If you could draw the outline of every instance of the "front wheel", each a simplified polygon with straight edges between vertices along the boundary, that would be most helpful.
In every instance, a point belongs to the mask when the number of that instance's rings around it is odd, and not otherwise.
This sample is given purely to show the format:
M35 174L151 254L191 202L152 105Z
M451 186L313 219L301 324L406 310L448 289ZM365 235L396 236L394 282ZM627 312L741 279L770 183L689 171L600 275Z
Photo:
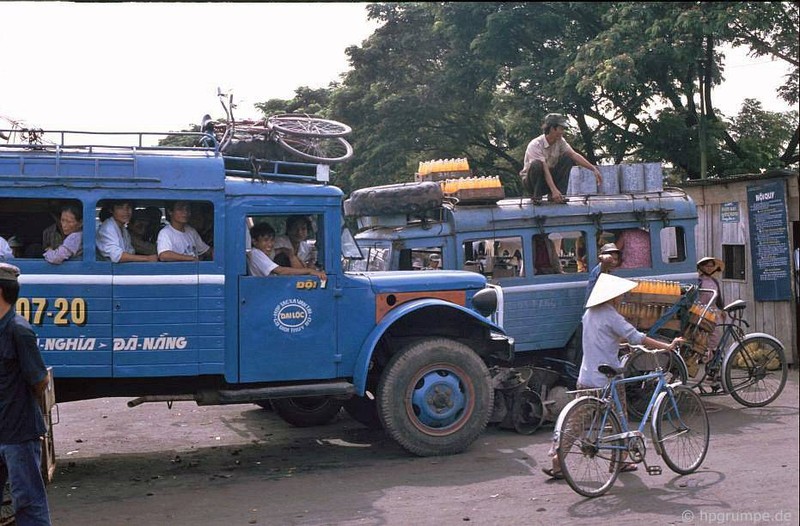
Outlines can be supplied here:
M488 369L479 356L469 347L453 340L441 338L430 338L418 341L397 354L390 360L379 383L377 396L379 417L386 432L406 450L420 456L448 455L462 452L483 432L491 416L494 394Z
M615 413L597 399L587 397L577 399L566 406L559 416L556 426L556 433L558 437L557 452L560 467L566 481L575 492L586 497L599 497L609 490L615 481L620 470L624 443L622 439L606 440L605 437L620 434L621 425Z
M272 399L271 404L275 412L285 421L297 427L310 427L328 424L337 416L342 406L341 400L332 397L322 396L304 397Z
M672 397L668 392L662 397L655 410L655 439L658 443L661 455L665 462L674 472L684 475L694 472L702 463L707 453L710 433L709 421L706 410L700 397L694 390L685 386L677 386L672 391Z
M341 137L349 134L352 130L350 126L337 121L322 118L303 114L281 114L279 115L274 115L268 118L269 127L282 133L310 137Z
M353 149L350 143L341 137L311 137L287 134L278 135L277 141L280 146L290 153L298 157L309 161L328 164L342 162L351 158L353 154Z
M724 372L727 388L733 398L741 404L750 407L761 407L773 402L781 393L786 383L788 372L788 367L784 350L777 340L761 336L751 336L744 338L731 353L727 360Z

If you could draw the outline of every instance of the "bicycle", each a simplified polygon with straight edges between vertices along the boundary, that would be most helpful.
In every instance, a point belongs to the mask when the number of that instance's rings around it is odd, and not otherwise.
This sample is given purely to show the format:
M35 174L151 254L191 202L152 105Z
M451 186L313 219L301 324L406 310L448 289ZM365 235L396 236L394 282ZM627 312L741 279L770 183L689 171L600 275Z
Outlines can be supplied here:
M711 331L703 330L700 321L686 333L690 343L682 347L681 352L688 369L688 385L699 390L701 395L710 396L729 394L739 403L748 407L762 407L771 403L782 393L788 376L788 365L784 347L778 339L766 333L745 333L750 324L743 318L747 303L742 300L736 300L722 309L728 316L729 321L718 324L722 329L722 335L709 360L703 360L705 348L704 341ZM715 297L713 297L703 312L713 305Z
M585 394L568 403L560 414L556 423L557 453L561 471L566 481L575 492L586 497L598 497L607 492L615 482L624 462L643 463L649 476L661 474L661 466L646 464L645 428L649 419L651 426L651 439L655 449L672 471L682 475L691 473L698 469L707 454L710 431L707 412L698 394L692 389L678 382L668 383L663 369L656 363L654 372L629 378L624 378L624 371L607 365L602 365L597 369L611 380L605 388L587 391L594 392L600 391L600 395ZM657 382L638 428L631 429L618 394L618 386L655 378ZM655 357L662 351L653 351L640 346L630 346ZM628 460L623 458L627 452Z
M320 163L330 164L342 162L351 158L353 154L353 147L344 137L352 131L349 126L340 122L312 115L291 113L273 115L260 121L246 120L237 123L233 115L234 104L231 95L218 91L218 96L226 114L226 120L221 123L214 122L208 114L204 116L201 125L201 131L206 134L201 142L203 146L218 147L223 154L244 155L255 158L268 159L272 155L261 153L269 149L269 144L276 144L287 152L304 160Z
M774 401L782 392L788 376L788 365L784 348L781 342L767 333L745 333L749 326L743 315L747 304L742 300L736 300L722 309L728 316L729 321L721 323L722 335L707 363L703 363L707 348L707 339L717 325L709 319L708 314L716 299L716 291L691 285L685 288L681 298L660 317L648 332L648 336L673 336L659 333L665 325L676 317L680 319L680 332L688 341L680 347L679 358L671 359L670 368L675 376L704 396L729 394L740 404L750 407L762 407ZM632 384L627 389L630 412L634 415L640 414L649 391L647 385L636 386ZM711 300L698 312L692 313L691 308L701 292L711 292ZM646 372L635 359L626 362L628 376Z

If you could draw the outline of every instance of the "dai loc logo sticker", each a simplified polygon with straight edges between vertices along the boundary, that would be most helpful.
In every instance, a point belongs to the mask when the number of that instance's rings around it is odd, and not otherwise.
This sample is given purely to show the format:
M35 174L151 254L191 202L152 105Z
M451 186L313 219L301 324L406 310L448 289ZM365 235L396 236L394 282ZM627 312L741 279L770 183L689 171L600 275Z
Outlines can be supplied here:
M313 310L307 303L299 299L288 299L279 303L275 308L273 312L273 321L277 328L282 331L290 334L299 332L306 328L311 322Z

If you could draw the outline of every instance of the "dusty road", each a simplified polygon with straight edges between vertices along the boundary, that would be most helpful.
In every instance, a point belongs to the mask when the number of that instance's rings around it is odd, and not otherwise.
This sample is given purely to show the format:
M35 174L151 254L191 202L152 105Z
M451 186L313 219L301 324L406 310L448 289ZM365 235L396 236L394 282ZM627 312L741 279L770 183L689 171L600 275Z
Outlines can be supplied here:
M60 422L55 428L58 463L56 478L48 492L55 526L174 525L411 525L690 524L798 524L799 407L798 372L794 368L782 396L768 408L744 409L729 397L705 398L712 425L711 450L701 470L683 478L671 472L651 449L647 459L664 467L663 475L649 476L641 472L621 475L607 496L591 500L579 497L562 481L547 481L540 471L549 445L550 430L541 430L530 437L491 427L465 454L441 458L412 458L380 432L367 430L343 414L330 426L311 429L291 428L272 413L254 406L198 407L194 403L154 404L128 409L123 398L60 404Z

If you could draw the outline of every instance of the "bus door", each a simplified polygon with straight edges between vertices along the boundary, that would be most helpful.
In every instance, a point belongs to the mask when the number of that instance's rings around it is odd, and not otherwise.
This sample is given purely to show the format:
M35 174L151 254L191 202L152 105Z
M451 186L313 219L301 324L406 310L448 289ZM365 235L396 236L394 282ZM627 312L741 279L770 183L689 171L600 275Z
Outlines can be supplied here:
M251 275L239 275L239 301L240 381L248 382L335 378L338 364L342 360L336 348L337 335L333 280L329 283L309 275L281 275L274 273L264 277ZM305 262L312 265L316 262L324 266L326 257L323 214L301 216L308 219L307 244L310 248L310 256L303 250ZM260 223L268 223L278 239L283 236L292 215L253 216L246 217L246 229ZM278 254L273 253L276 262L287 264ZM251 248L242 257L251 258L250 251L258 249ZM248 229L246 246L251 246Z

